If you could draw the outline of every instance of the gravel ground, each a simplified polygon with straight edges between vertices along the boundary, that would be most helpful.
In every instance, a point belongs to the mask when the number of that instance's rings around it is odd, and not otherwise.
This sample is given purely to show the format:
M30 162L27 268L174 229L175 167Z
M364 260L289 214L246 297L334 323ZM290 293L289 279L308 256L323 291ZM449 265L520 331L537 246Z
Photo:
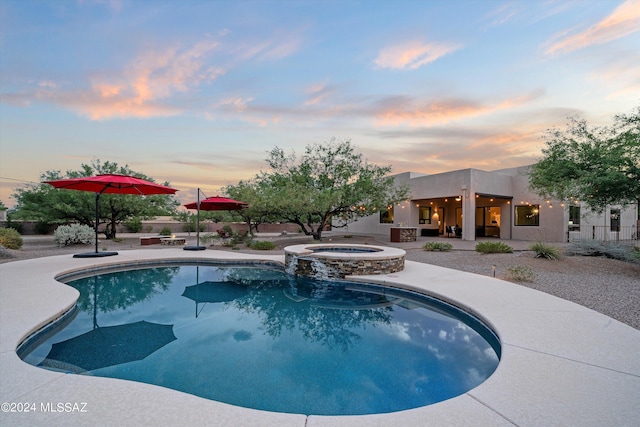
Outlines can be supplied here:
M482 254L472 251L428 252L418 249L408 250L406 259L489 276L493 275L492 265L496 265L496 277L547 293L580 304L618 320L640 330L640 265L599 257L566 256L557 261L535 258L534 253L529 251L515 252L511 254ZM515 267L528 267L534 276L531 281L517 281L512 279L509 269Z
M492 265L496 265L496 277L560 297L590 308L640 330L640 265L598 257L566 256L556 261L535 258L531 251L517 251L511 254L494 254L484 255L471 250L453 250L449 252L427 252L417 248L405 248L407 255L406 259L489 276L493 275ZM94 246L77 246L58 248L50 237L25 237L23 248L18 251L0 248L0 263L37 257L92 251ZM128 237L119 242L100 242L100 249L117 250L140 249L139 237ZM273 240L277 246L270 254L283 253L283 248L287 245L312 242L310 238L260 238L260 240ZM341 236L334 236L329 239L334 243L364 243L380 245L391 245L368 236L356 236L347 239ZM514 267L522 269L527 268L533 275L530 281L515 281L509 270ZM150 245L143 248L163 250L161 245ZM242 248L238 251L254 253L259 252ZM226 247L216 246L215 249L232 250Z

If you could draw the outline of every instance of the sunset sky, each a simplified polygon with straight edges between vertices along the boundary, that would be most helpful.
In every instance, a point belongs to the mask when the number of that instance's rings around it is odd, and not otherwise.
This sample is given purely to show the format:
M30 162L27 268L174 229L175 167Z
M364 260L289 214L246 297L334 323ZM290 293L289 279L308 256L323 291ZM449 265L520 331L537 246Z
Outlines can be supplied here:
M275 146L302 154L306 146L333 139L350 140L370 163L393 166L393 172L415 171L427 174L466 168L491 170L534 163L539 157L545 129L566 126L568 115L580 115L595 125L609 125L614 114L631 112L640 102L640 0L630 1L527 1L415 0L257 1L1 0L0 9L0 199L8 208L16 205L10 194L26 182L37 182L46 170L76 170L95 159L116 162L178 188L182 202L195 201L195 188L200 187L207 196L217 195L221 186L251 178L266 167L267 152Z

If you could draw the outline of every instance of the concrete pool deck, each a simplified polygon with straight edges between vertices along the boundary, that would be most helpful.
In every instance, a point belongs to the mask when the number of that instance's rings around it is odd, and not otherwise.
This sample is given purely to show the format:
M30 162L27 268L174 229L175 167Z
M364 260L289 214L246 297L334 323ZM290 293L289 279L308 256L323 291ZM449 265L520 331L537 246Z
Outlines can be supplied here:
M167 248L160 251L151 249L127 250L114 257L81 259L65 255L11 262L0 265L0 392L3 405L0 415L0 425L143 425L314 426L385 426L389 425L472 426L637 426L640 419L640 331L587 308L537 291L492 278L409 261L403 271L384 275L356 277L350 280L367 281L416 290L451 301L483 318L498 334L502 343L502 359L495 373L485 382L461 396L429 406L389 414L337 417L275 413L242 408L151 385L121 380L52 372L26 364L18 358L15 349L27 336L73 306L78 292L54 279L57 275L79 269L167 259L263 260L284 263L284 255L268 255L209 250L198 252L184 251L180 248ZM27 403L31 412L4 412L8 409L23 409Z

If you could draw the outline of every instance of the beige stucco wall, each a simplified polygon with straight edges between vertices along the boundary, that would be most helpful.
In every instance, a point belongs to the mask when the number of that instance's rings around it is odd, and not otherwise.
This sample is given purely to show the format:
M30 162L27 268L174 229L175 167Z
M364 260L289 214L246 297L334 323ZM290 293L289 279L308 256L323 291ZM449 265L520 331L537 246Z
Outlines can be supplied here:
M566 242L568 237L568 207L557 200L546 200L529 190L528 173L530 166L488 172L476 169L466 169L430 175L425 175L408 172L396 175L395 179L397 184L408 184L410 188L410 199L394 206L394 224L380 224L379 215L363 218L347 226L349 231L382 234L389 234L391 227L400 224L418 228L418 236L422 228L439 228L438 220L447 225L462 226L462 238L466 240L475 240L476 228L475 221L476 207L496 207L500 209L500 238L529 241ZM516 206L539 205L539 226L518 226L514 224ZM610 209L600 215L589 213L587 209L583 208L585 216L582 223L586 226L591 224L604 226L608 224ZM621 224L636 227L637 211L638 207L634 205L621 210ZM419 224L419 211L421 203L432 208L432 224ZM462 206L462 224L457 223L456 208ZM437 214L439 208L444 209L444 219ZM460 197L463 201L456 201L455 197Z

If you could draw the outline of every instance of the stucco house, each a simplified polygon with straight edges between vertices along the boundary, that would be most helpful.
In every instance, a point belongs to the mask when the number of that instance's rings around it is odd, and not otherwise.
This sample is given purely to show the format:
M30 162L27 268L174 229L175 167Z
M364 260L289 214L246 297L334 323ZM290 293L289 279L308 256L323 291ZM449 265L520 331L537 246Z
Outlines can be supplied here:
M595 214L578 200L569 201L545 200L529 190L528 172L531 166L491 171L465 169L429 175L410 172L394 175L395 182L408 185L410 189L410 199L394 206L390 206L387 211L361 219L348 225L348 231L381 234L389 234L392 228L414 227L417 235L457 237L466 240L475 240L479 237L489 237L530 241L565 242L576 239L619 240L634 240L638 238L638 206L609 206L603 214Z

